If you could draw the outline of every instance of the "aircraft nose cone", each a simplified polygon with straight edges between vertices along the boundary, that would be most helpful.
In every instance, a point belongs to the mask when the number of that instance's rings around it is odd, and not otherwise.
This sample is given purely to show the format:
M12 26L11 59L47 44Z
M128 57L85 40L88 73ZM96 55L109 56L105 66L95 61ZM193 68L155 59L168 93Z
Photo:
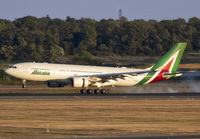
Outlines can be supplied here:
M8 69L4 70L4 74L6 75L7 74L7 70Z
M9 74L9 69L5 69L7 70L4 70L4 74L7 75L5 74Z

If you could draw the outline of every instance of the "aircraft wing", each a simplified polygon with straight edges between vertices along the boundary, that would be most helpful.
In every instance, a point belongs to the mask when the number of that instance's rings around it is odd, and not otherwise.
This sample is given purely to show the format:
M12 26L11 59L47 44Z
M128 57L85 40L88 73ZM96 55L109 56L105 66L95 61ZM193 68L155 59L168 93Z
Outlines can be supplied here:
M88 76L90 75L76 76L79 77L85 77L89 78L90 81L95 83L98 82L102 83L109 82L109 80L112 80L117 81L119 79L125 80L125 77L131 77L129 78L136 76L140 74L146 73L153 72L153 70L144 70L144 71L128 72L116 73L102 74L92 75Z

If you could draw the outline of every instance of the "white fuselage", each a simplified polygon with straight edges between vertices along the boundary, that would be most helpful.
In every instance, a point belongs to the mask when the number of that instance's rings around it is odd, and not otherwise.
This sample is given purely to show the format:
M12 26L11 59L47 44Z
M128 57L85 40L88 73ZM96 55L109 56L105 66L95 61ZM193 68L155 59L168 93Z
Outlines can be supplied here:
M66 64L60 64L40 63L31 63L27 62L29 63L23 63L15 64L4 72L12 76L23 80L40 81L46 81L46 82L50 81L54 81L66 84L70 84L70 78L81 76L89 77L93 75L110 74L117 73L130 72L141 71L141 69L123 68L113 67L93 66L72 65ZM141 74L138 76L125 77L125 80L123 79L114 80L103 84L101 85L105 86L109 85L120 86L131 86L135 85L139 81L147 75L147 73L143 73L145 74Z

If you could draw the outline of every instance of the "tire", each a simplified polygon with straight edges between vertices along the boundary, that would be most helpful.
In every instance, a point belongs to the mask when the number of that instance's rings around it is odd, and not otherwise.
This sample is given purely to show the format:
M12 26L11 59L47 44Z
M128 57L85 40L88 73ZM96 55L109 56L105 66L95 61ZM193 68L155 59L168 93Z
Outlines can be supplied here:
M22 88L26 88L26 85L22 85Z
M82 89L80 90L81 94L85 94L86 93L86 89Z
M106 92L106 90L105 89L101 89L100 93L101 91L101 94L105 94Z
M95 89L94 92L95 94L99 94L100 92L100 90L99 89Z
M91 89L87 89L87 93L90 94L94 93L93 92L93 90Z

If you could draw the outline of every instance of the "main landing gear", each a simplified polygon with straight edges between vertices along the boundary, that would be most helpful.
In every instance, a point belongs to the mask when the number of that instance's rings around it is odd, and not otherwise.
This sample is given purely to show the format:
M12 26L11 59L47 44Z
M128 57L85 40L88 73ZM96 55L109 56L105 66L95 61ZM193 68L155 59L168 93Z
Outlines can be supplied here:
M86 89L88 90L84 89L82 89L80 90L81 94L87 94L85 93L90 94L96 93L94 94L101 94L99 93L104 94L106 93L106 90L104 89L95 89L94 91L91 89Z

